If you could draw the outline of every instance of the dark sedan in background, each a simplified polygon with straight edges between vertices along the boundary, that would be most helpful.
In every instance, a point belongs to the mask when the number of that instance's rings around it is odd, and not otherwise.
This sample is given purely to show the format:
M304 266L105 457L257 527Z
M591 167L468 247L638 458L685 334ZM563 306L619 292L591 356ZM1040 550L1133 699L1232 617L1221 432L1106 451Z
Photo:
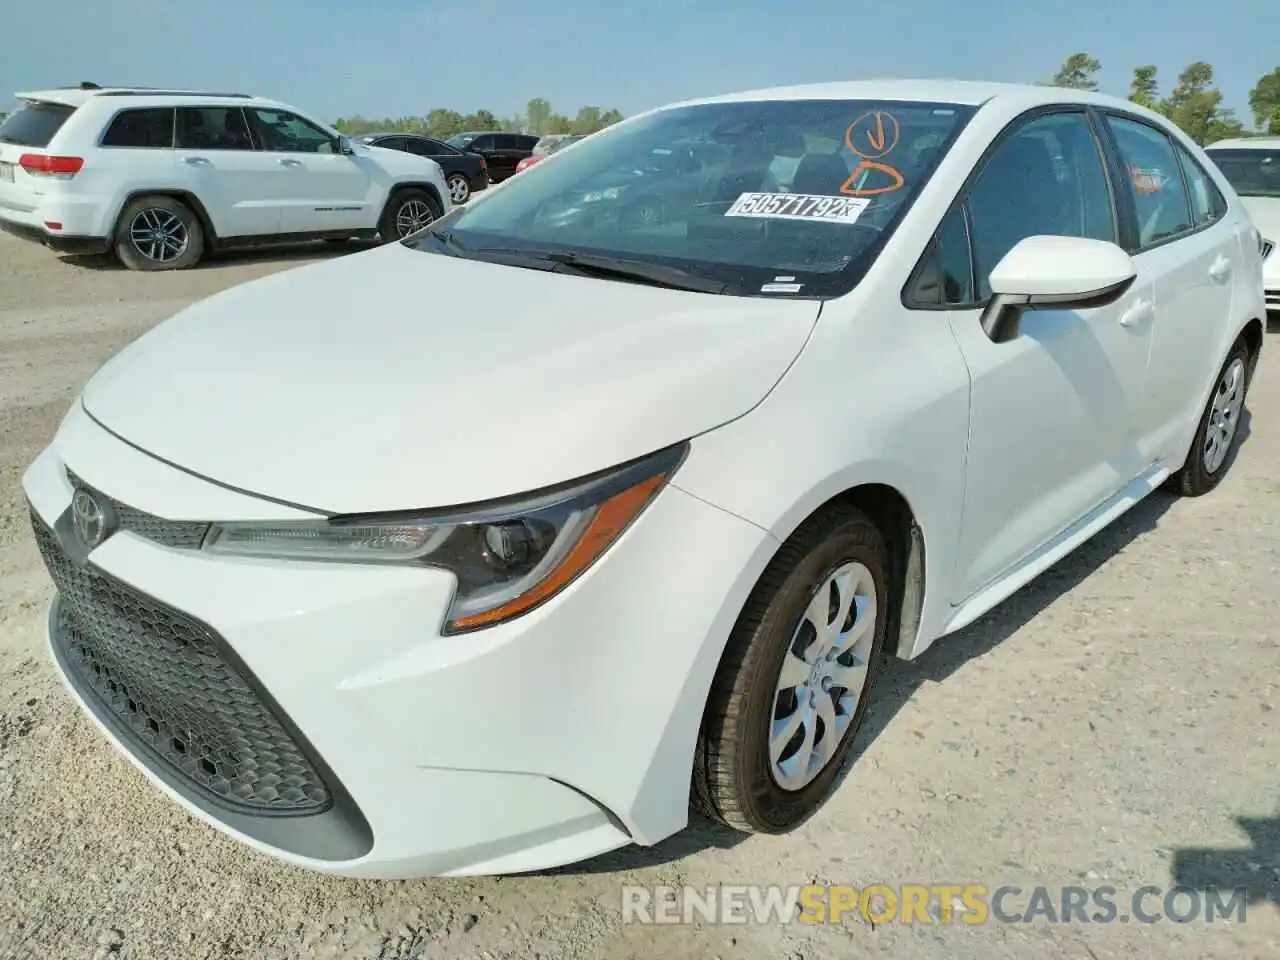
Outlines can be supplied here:
M491 182L497 183L515 174L518 162L531 155L539 138L531 135L495 132L463 132L449 139L447 143L454 148L479 155L485 158Z
M444 142L416 134L391 133L379 134L361 135L355 139L367 145L388 148L428 157L440 164L454 204L465 203L473 192L483 190L491 183L485 158L481 154L457 149Z

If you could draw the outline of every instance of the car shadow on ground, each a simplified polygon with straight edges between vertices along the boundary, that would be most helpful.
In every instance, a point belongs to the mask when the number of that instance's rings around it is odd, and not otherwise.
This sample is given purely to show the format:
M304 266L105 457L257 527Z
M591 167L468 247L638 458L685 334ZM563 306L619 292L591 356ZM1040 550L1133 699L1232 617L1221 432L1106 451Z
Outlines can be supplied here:
M1155 530L1161 518L1181 498L1161 488L970 626L942 639L915 661L886 660L841 781L919 688L931 683L942 683L969 661L987 654L1012 636L1055 601L1070 592L1140 536ZM631 871L673 862L709 849L729 849L751 838L692 813L688 828L652 847L631 846L585 861L545 872L549 875L580 875ZM1228 471L1250 435L1251 414L1246 407L1240 423L1240 441L1233 450L1226 465Z
M190 269L196 271L212 270L248 264L265 264L324 259L370 249L375 244L371 241L320 241L241 248L211 253ZM112 254L95 255L59 255L59 259L65 264L90 270L126 272L124 265Z
M1261 818L1237 817L1236 822L1244 836L1240 845L1233 848L1180 848L1173 851L1171 873L1174 886L1199 891L1218 891L1222 900L1229 891L1243 890L1248 904L1267 902L1280 905L1280 817Z

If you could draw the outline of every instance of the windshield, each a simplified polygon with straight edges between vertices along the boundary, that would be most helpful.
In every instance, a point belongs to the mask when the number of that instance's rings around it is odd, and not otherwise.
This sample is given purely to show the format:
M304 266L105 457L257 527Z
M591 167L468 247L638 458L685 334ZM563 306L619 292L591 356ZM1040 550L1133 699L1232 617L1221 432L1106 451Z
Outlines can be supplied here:
M1259 197L1280 198L1280 149L1260 149L1238 149L1206 150L1207 154L1216 164L1238 195L1245 197Z
M21 106L0 124L0 142L4 142L40 148L46 147L67 119L74 112L74 108L60 104L45 102L30 102Z
M654 264L724 285L724 293L819 298L839 295L853 288L975 108L953 104L906 102L801 100L698 104L659 111L602 131L554 164L538 165L481 204L460 209L406 245L425 251L480 258L489 253L523 253L528 266L539 255L566 253Z

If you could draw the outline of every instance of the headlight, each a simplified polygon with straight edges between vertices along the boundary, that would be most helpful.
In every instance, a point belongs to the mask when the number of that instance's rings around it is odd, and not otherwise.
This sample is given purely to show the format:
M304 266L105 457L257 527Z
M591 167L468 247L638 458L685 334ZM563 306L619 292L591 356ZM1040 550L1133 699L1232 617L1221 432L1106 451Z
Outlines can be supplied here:
M418 563L450 570L458 581L443 630L453 634L496 624L528 612L560 592L595 562L663 487L683 459L687 445L681 444L594 476L511 500L446 511L336 517L325 521L240 522L213 524L202 548L217 554L287 559L408 564Z

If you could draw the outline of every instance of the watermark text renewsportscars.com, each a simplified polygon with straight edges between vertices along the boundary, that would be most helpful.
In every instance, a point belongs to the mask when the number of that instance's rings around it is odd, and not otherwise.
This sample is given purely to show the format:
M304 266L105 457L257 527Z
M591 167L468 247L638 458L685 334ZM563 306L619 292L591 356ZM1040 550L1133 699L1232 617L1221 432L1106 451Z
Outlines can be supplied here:
M876 884L860 888L848 885L807 885L623 886L621 894L623 924L717 924L782 923L833 924L861 920L877 925L892 923L942 924L1029 923L1069 924L1245 922L1248 893L1244 888L1202 891L1185 887L1144 886L1125 891L1109 885L1060 887L931 883L898 885Z

